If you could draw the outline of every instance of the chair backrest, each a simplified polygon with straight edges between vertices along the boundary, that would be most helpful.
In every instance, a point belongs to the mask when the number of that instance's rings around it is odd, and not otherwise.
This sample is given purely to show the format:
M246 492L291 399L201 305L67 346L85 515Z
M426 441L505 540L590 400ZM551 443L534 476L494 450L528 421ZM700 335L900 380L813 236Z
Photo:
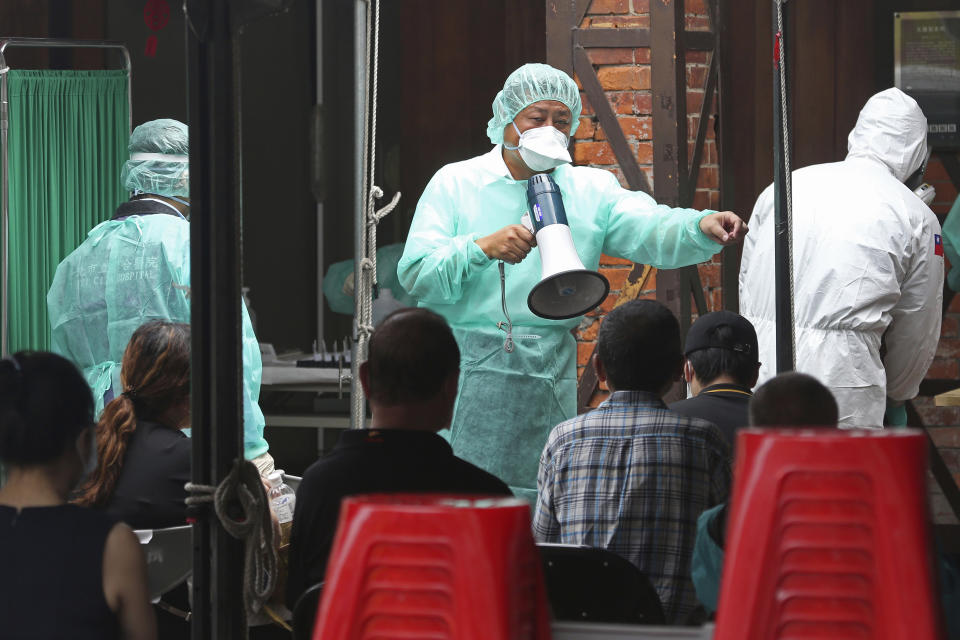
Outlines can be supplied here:
M164 594L185 581L192 573L193 552L192 545L192 525L185 525L176 527L148 530L135 530L147 560L148 584L151 600L155 603Z
M917 430L854 431L820 430L748 430L738 431L735 482L728 524L726 556L719 601L716 640L756 640L775 638L893 640L897 638L942 638L936 583L933 568L926 479L927 438Z
M547 592L554 619L558 620L645 624L664 624L664 615L658 594L649 580L635 565L609 550L575 545L537 544L541 556Z
M321 582L310 587L302 593L295 603L292 614L292 640L310 640L316 618L320 597L322 593L324 583Z
M515 498L424 495L360 495L343 501L313 636L314 640L364 640L378 638L417 638L469 640L549 640L550 624L540 564L530 528L529 503Z

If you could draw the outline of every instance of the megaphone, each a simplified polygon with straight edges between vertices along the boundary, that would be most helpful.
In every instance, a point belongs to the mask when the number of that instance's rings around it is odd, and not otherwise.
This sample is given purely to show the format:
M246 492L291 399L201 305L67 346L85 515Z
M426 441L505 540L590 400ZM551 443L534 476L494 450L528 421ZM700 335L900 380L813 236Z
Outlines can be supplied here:
M536 315L543 318L557 320L575 317L589 312L601 303L609 293L609 282L602 274L586 269L578 256L567 220L560 190L555 181L548 174L536 174L528 180L527 195L533 229L542 262L541 280L529 293L527 301L529 309Z

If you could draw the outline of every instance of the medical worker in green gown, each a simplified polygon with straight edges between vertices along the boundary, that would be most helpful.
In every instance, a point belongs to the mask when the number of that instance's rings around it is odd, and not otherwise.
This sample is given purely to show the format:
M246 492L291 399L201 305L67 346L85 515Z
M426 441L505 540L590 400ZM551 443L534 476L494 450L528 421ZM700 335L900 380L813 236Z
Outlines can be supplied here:
M129 145L130 158L122 168L121 179L133 197L119 207L113 217L90 231L86 240L58 266L47 300L52 332L52 350L74 362L83 372L94 393L97 414L110 399L126 391L135 397L136 390L123 389L119 378L122 355L133 332L146 321L158 319L190 323L190 226L185 216L190 215L188 127L176 120L163 119L143 123L132 132ZM245 458L253 460L263 475L273 470L273 461L263 436L264 418L258 404L262 367L259 348L246 308L242 306L242 330L244 434Z
M748 228L734 213L676 209L657 204L649 195L624 189L610 172L571 165L567 147L580 119L581 105L578 87L568 75L545 64L527 64L514 71L494 100L487 133L494 146L487 154L442 167L428 184L419 201L398 268L399 280L419 304L445 316L455 332L462 354L459 395L449 437L455 453L504 479L518 495L535 501L538 460L551 427L576 414L576 343L572 332L580 318L558 321L545 320L531 313L526 302L530 289L540 280L541 263L533 235L519 224L527 209L526 180L534 174L549 172L560 188L577 251L586 269L597 269L601 253L668 269L707 261L725 245L740 242ZM498 322L504 321L498 263L505 262L505 302L513 323L514 351L508 354Z

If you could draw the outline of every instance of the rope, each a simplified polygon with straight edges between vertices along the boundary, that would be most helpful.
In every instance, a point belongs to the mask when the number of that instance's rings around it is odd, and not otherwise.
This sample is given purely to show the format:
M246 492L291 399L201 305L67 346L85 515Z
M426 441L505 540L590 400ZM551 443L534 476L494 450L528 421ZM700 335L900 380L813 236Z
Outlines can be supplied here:
M781 39L778 49L778 62L781 90L780 103L783 134L783 162L785 177L785 189L786 193L785 204L787 219L787 229L789 252L788 268L790 288L790 319L792 346L791 350L796 358L796 332L794 328L794 320L795 316L794 305L793 237L792 192L792 181L790 139L790 128L788 117L786 73L786 59L783 23L783 0L777 0L777 19L778 29Z
M258 470L252 462L244 460L235 460L230 472L218 486L187 483L184 487L190 495L184 500L188 506L212 504L217 517L226 532L244 543L244 571L243 588L245 609L248 616L258 613L273 593L278 573L278 559L273 537L274 533L267 496ZM239 513L235 510L239 505Z
M504 263L501 259L498 263L500 277L501 299L502 309L503 313L506 318L506 322L500 320L497 324L498 329L504 330L503 324L507 325L506 333L507 333L503 348L508 353L512 353L515 347L513 337L513 333L512 320L507 309L505 287L505 270Z
M365 92L364 113L363 164L365 168L361 193L366 195L365 223L361 232L361 245L365 253L360 259L360 273L356 274L355 294L358 298L356 325L356 348L353 356L357 366L366 360L366 354L369 338L373 330L373 298L379 294L379 285L377 275L377 228L382 219L397 207L401 194L397 192L387 205L378 210L375 202L384 196L382 189L375 185L379 54L380 13L378 0L370 0L366 11L367 33L367 45L365 49L365 67L370 70L370 91ZM362 428L365 414L365 400L359 384L355 382L352 392L352 428Z

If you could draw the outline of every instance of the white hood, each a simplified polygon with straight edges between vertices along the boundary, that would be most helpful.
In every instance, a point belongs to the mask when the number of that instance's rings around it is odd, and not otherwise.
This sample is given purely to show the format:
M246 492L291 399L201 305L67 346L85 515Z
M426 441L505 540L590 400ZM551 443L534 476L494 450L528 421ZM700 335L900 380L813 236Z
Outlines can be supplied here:
M863 157L878 161L887 166L899 181L903 182L920 167L926 155L927 120L915 100L897 88L890 88L872 96L860 112L857 123L848 138L848 158Z

